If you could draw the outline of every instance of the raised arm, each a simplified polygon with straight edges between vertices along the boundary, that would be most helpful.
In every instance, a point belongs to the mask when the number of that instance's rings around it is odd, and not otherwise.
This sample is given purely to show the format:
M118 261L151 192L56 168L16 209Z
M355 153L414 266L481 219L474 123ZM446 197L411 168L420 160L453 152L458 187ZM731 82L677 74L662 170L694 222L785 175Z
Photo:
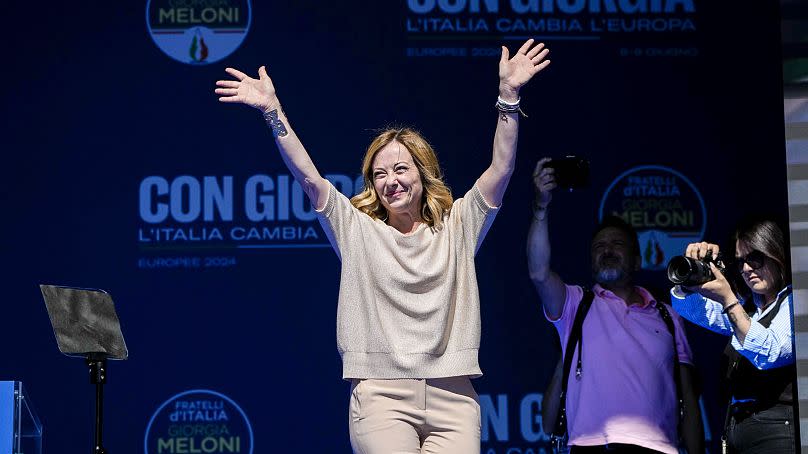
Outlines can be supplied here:
M282 109L273 84L266 71L266 67L262 66L258 69L258 79L252 78L242 72L230 67L224 70L236 80L220 80L216 82L217 87L214 92L220 96L219 101L227 103L236 103L248 105L261 111L267 124L271 130L283 160L290 171L299 184L303 187L315 208L322 209L326 202L328 187L328 182L319 174L308 153L290 125L286 116Z
M566 287L560 277L549 268L551 254L547 218L547 212L552 196L551 192L556 186L553 174L554 169L544 166L550 161L547 157L538 161L533 176L534 185L536 190L536 199L534 203L534 212L533 221L529 230L527 248L529 275L542 301L546 315L552 320L556 320L561 317L566 295Z
M500 206L506 188L515 166L515 156L518 136L519 110L510 113L500 112L493 144L493 156L491 164L483 173L477 183L482 195L488 203L494 206ZM519 91L533 76L550 64L550 60L545 59L549 52L542 43L533 45L534 40L530 39L523 44L514 56L510 59L508 49L503 45L499 68L499 101L517 108L520 100Z

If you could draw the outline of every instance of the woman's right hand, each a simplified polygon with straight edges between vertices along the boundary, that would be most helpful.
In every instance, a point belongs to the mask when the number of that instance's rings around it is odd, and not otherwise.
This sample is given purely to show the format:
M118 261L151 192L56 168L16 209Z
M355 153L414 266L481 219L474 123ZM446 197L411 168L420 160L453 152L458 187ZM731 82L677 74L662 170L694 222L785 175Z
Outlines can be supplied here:
M540 209L546 209L550 202L552 197L551 191L557 186L554 175L554 168L545 166L552 160L546 157L538 161L533 174L533 181L536 192L535 208Z
M264 113L266 113L280 106L274 86L266 71L265 66L261 66L258 70L258 79L251 78L244 73L233 68L226 68L225 71L238 80L218 80L216 83L217 87L214 92L220 96L218 101L228 103L241 103L257 109Z
M688 244L684 256L694 259L703 260L709 255L711 258L709 265L714 277L714 279L703 284L692 286L683 286L686 290L698 293L705 297L718 302L725 307L737 301L731 286L721 270L715 265L714 260L718 255L720 251L717 244L702 242Z
M708 254L714 259L718 257L719 251L719 245L705 242L689 243L684 254L687 257L695 259L700 260L704 259Z

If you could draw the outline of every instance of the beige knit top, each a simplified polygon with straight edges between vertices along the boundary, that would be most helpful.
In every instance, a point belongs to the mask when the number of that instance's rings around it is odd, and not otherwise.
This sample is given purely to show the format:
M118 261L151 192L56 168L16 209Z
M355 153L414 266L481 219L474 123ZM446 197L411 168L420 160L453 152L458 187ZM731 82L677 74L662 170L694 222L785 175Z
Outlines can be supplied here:
M443 228L435 229L423 224L410 234L404 234L356 209L344 195L331 184L326 204L318 214L320 222L341 261L341 275L337 315L337 345L343 361L343 378L372 378L383 379L406 378L433 378L482 374L477 360L481 332L478 289L475 270L474 257L498 210L488 205L476 185L462 198L455 200L449 214L444 216Z

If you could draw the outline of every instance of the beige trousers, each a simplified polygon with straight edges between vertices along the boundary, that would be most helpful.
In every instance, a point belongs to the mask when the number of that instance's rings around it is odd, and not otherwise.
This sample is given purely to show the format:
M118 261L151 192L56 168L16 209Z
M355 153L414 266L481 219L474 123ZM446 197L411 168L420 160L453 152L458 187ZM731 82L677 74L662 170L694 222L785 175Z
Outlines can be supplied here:
M390 380L376 379L352 380L349 410L349 428L352 447L356 454L478 454L480 450L480 409L477 395L468 377L452 377L435 379L396 379Z

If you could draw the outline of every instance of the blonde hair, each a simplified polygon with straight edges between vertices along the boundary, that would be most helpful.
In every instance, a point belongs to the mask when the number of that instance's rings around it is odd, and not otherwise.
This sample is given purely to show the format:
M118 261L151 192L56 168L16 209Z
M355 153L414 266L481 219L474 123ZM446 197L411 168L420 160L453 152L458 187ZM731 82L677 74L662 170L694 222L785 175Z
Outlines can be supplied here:
M439 165L435 151L427 141L415 130L408 128L388 128L377 135L370 144L363 159L362 170L364 182L364 189L352 198L351 202L354 206L374 219L386 220L388 216L387 210L382 204L374 187L372 163L377 152L390 143L395 142L401 143L410 153L420 176L423 187L423 191L421 203L421 217L430 227L438 229L442 227L443 216L448 214L452 207L453 199L450 190L443 181L443 175Z

